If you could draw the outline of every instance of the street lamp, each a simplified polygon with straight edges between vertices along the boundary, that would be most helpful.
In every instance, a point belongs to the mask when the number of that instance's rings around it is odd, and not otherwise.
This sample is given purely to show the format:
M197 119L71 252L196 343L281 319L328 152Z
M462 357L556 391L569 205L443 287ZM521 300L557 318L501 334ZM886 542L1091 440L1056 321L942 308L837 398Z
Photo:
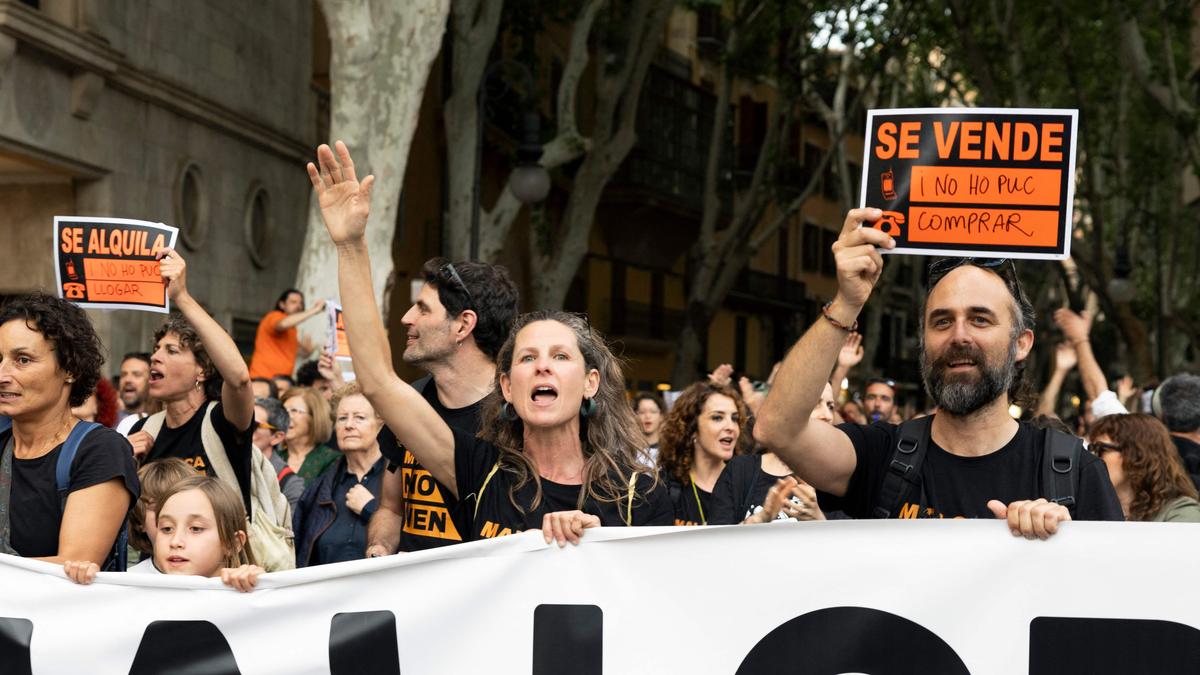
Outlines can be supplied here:
M516 198L524 204L539 203L548 195L551 181L548 172L538 162L542 154L540 139L540 118L536 110L523 112L522 117L520 143L517 149L517 164L509 179L509 186ZM470 260L478 260L480 240L481 177L483 149L484 125L486 114L487 90L486 83L499 67L509 67L517 72L524 86L525 96L530 98L534 89L533 76L526 65L510 59L502 59L488 66L480 81L477 94L477 127L474 188L471 221Z

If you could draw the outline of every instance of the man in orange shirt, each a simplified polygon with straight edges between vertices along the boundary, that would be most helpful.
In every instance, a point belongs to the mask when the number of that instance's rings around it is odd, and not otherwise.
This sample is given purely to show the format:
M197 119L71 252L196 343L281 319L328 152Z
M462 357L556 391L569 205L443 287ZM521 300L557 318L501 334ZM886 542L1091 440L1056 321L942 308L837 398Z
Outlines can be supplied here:
M297 336L297 325L325 310L325 300L319 300L310 308L305 311L303 294L298 289L287 289L281 294L274 309L264 316L257 328L254 351L250 365L251 378L272 378L278 375L290 376L293 372L298 350L302 348L304 357L312 352L313 346L307 338L302 345Z

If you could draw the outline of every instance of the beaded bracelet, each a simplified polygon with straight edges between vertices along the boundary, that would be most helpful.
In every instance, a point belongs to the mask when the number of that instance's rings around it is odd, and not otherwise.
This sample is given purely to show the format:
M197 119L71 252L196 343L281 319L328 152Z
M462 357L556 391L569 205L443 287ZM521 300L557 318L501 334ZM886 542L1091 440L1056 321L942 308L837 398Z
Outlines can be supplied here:
M837 328L849 333L857 331L859 323L856 319L852 326L846 326L831 315L830 310L832 302L827 302L822 307L822 314L824 318Z

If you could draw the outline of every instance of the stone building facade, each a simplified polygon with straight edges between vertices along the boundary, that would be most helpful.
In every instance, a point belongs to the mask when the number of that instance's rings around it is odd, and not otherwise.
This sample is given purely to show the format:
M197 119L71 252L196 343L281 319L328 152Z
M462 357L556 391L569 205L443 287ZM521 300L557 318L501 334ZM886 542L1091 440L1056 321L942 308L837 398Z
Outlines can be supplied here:
M0 0L0 295L53 287L52 222L55 215L114 216L162 222L181 228L180 247L189 264L188 288L244 346L256 323L282 289L292 285L305 227L309 185L302 166L318 139L317 108L322 98L313 85L313 5L293 0L265 0L233 3L216 0L160 0L150 3L115 0ZM160 315L128 311L92 312L92 316L110 352L110 370L126 351L146 350Z

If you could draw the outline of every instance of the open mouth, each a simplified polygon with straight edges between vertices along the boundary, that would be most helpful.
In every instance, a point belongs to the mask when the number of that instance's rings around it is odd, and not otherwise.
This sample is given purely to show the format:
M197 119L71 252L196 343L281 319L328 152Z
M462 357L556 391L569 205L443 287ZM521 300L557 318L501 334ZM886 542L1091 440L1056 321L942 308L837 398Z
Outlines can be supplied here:
M14 392L0 392L0 401L10 401L14 400L20 396L20 395Z
M549 385L540 385L533 388L531 395L531 400L540 404L548 404L553 402L557 399L558 394L555 388Z
M152 383L160 381L165 377L161 370L151 368L149 372L149 381Z
M731 450L736 443L736 437L730 436L726 436L718 439L718 444L724 449Z

